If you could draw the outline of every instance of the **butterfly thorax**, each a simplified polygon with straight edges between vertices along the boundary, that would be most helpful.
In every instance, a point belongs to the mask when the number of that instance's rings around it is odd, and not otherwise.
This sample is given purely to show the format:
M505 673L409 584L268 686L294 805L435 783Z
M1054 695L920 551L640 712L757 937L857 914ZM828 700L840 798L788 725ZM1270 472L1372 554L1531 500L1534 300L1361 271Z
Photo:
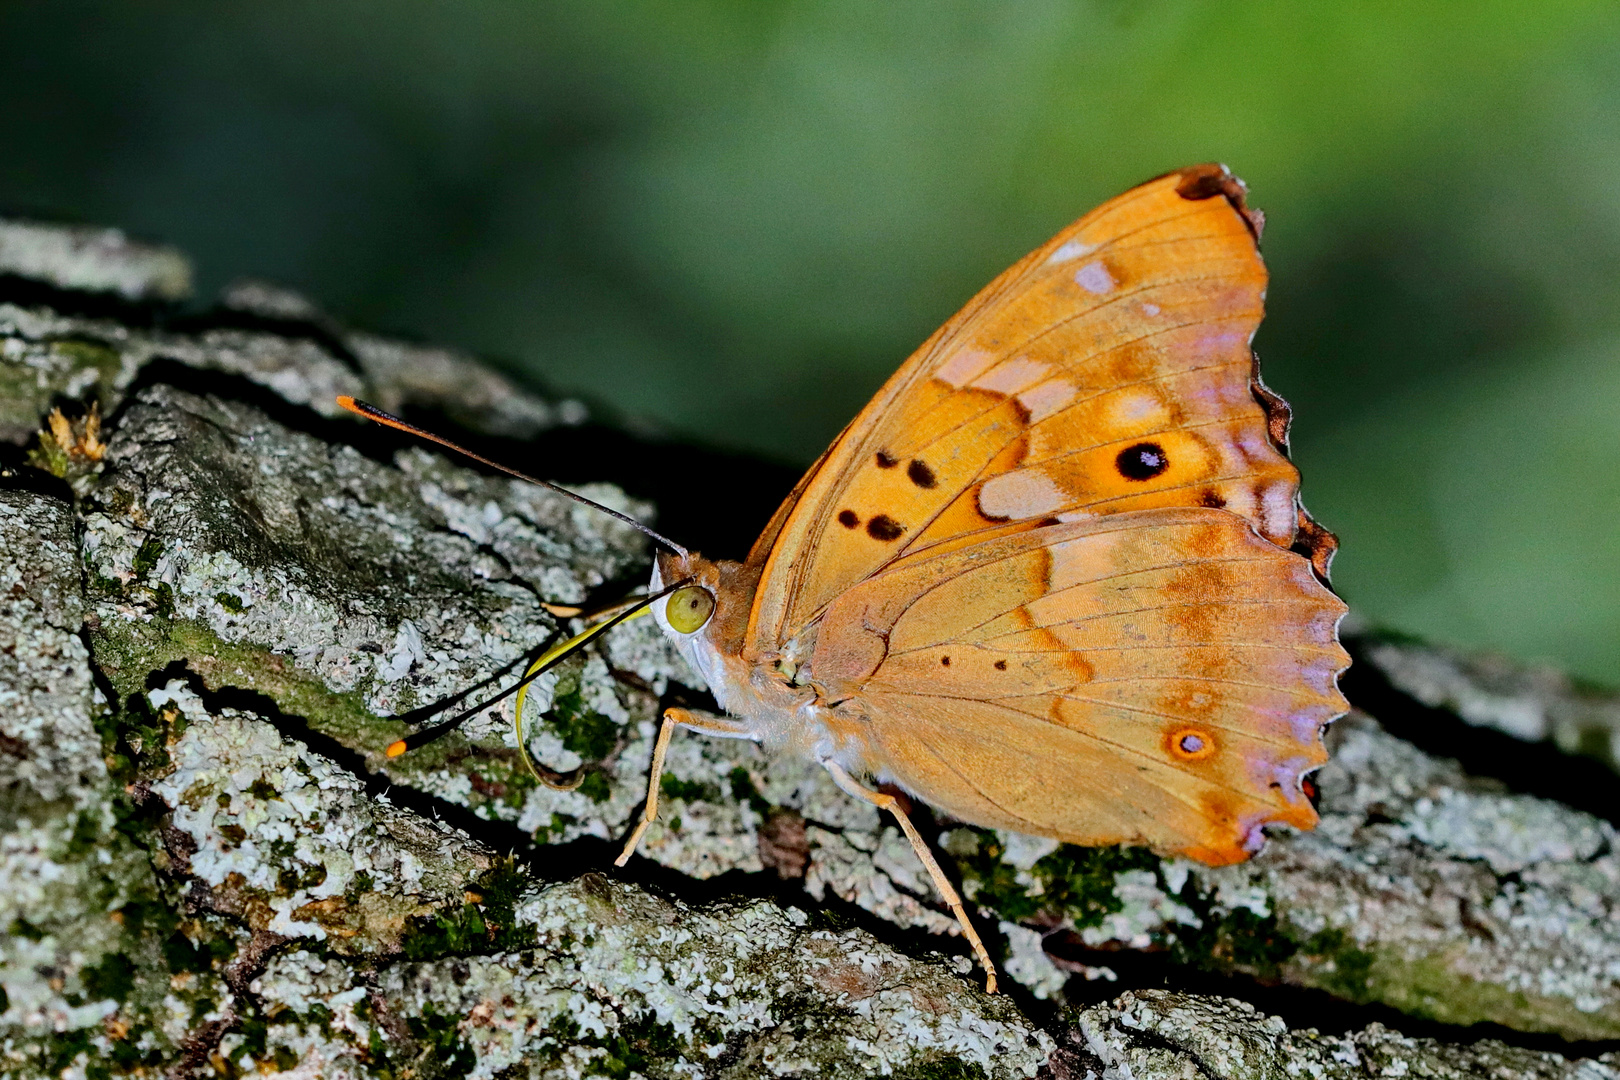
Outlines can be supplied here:
M710 561L696 554L683 557L660 554L652 576L654 591L683 579L708 590L715 598L714 612L705 625L693 633L681 633L670 625L665 605L653 606L655 619L686 660L706 682L720 707L745 725L748 737L772 752L801 755L819 761L836 760L852 771L865 771L867 763L860 719L846 704L830 702L824 690L812 679L807 660L815 644L815 625L782 646L754 656L745 647L749 618L759 577L759 567L728 561Z

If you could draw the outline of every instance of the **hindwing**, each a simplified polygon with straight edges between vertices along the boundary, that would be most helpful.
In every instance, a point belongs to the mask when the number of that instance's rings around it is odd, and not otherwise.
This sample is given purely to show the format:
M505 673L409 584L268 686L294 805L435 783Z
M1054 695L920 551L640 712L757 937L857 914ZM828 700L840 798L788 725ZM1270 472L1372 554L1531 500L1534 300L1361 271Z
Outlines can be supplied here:
M1245 521L1223 510L1147 509L1034 529L947 551L910 557L839 595L819 625L811 668L828 698L847 701L863 718L874 769L960 819L1083 844L1139 843L1216 864L1240 860L1259 843L1261 825L1278 821L1309 829L1317 820L1300 780L1326 760L1321 730L1348 707L1335 682L1349 661L1335 634L1346 606L1316 579L1307 561L1260 538Z

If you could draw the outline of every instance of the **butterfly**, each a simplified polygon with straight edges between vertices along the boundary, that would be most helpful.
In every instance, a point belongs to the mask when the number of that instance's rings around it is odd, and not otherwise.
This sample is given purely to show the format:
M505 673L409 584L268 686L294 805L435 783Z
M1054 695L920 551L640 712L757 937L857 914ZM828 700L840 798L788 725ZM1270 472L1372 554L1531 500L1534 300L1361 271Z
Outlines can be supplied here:
M1246 187L1221 165L1199 165L1149 181L1085 215L990 283L903 364L787 496L743 562L712 561L644 528L659 543L647 605L662 631L709 686L723 714L671 707L661 719L644 811L616 863L623 867L657 814L660 774L675 729L748 740L820 763L844 791L895 815L995 988L995 968L955 889L908 816L907 795L959 821L1086 845L1132 844L1218 866L1248 858L1274 822L1309 830L1318 820L1304 780L1327 760L1323 729L1348 708L1336 682L1350 662L1336 635L1346 607L1326 584L1337 541L1304 511L1287 448L1290 409L1261 382L1250 341L1262 317L1267 276L1257 246L1264 218L1246 206ZM347 398L343 403L363 415L454 445Z

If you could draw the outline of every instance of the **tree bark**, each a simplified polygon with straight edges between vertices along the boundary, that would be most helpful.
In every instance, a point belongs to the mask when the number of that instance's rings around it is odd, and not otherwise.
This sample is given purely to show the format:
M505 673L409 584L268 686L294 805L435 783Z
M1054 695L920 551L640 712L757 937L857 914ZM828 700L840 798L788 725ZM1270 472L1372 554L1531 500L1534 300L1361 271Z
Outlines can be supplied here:
M513 448L584 420L582 405L542 400L461 354L347 331L297 296L248 282L202 317L174 306L188 274L178 253L37 225L0 224L0 435L12 445L0 498L0 1036L5 1075L233 1074L298 1067L310 1075L1216 1077L1417 1075L1620 1076L1620 886L1610 765L1542 745L1490 756L1507 736L1471 725L1526 713L1478 706L1508 685L1554 720L1511 734L1569 740L1620 713L1612 699L1512 667L1363 635L1349 689L1360 710L1334 726L1317 831L1276 835L1251 863L1217 870L1125 849L1081 850L922 816L1015 985L988 998L924 873L898 832L812 767L767 759L751 744L676 736L659 821L624 872L611 859L640 804L660 705L702 697L703 687L647 621L628 623L533 687L525 720L539 761L582 782L569 791L537 784L518 761L508 700L427 748L390 760L381 752L437 702L510 684L526 656L571 625L547 609L614 598L647 573L641 534L547 492L477 472L337 412L336 393L428 412L478 444ZM655 507L600 484L589 495L642 516ZM108 422L86 427L92 400Z

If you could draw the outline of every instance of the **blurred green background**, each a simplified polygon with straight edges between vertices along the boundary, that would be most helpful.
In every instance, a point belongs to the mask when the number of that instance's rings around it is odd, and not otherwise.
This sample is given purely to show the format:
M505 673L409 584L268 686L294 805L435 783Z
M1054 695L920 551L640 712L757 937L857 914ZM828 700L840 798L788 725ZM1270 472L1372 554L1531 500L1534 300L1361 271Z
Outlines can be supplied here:
M179 245L197 257L204 295L237 275L270 277L305 291L347 322L473 347L552 392L580 393L674 435L807 463L909 351L992 275L1090 206L1154 174L1204 159L1230 163L1269 215L1270 314L1258 341L1269 382L1296 405L1295 446L1310 507L1345 541L1335 580L1364 616L1430 637L1556 660L1591 678L1620 684L1620 9L1613 1L1399 3L1080 0L992 4L932 0L642 3L534 0L0 3L0 208L116 225ZM693 477L693 498L723 500L727 477Z

